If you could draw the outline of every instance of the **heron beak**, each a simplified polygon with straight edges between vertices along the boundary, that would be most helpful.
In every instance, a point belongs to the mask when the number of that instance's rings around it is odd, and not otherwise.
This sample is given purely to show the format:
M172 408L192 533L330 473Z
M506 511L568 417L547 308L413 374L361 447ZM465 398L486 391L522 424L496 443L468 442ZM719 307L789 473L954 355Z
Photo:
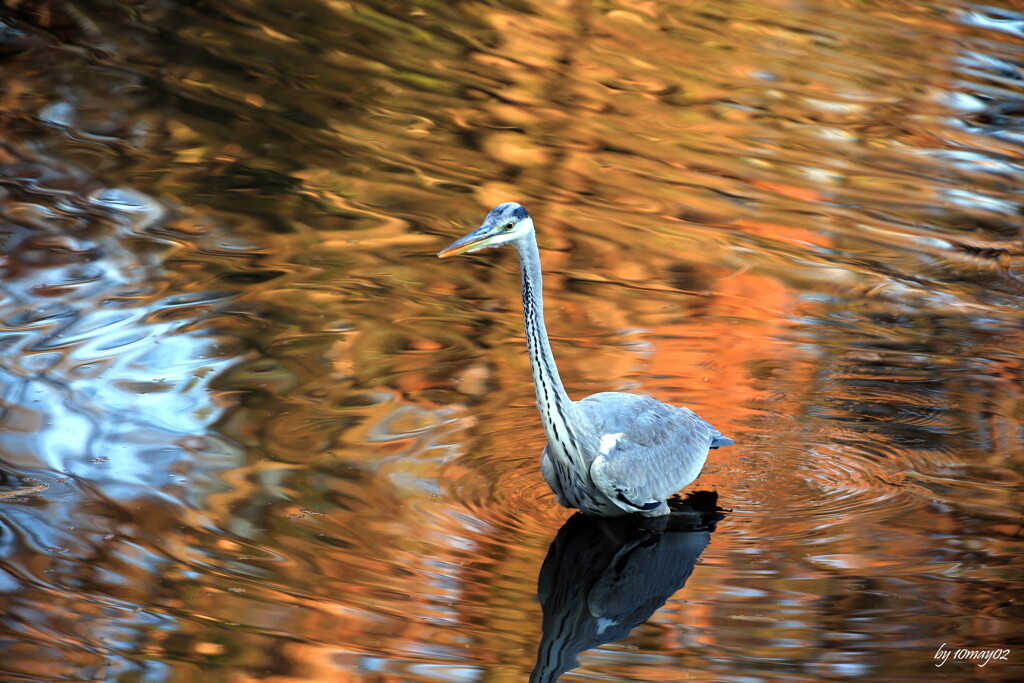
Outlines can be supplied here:
M449 245L436 255L440 258L444 258L481 249L486 248L491 237L493 237L493 232L491 226L483 226Z

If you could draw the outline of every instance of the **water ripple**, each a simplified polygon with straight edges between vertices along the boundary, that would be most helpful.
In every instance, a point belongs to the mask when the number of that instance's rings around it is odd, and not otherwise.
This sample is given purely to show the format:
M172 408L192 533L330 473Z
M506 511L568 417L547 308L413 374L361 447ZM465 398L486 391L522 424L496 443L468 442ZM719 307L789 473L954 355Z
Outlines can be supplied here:
M140 5L18 2L0 21L8 84L0 103L0 278L0 579L2 674L17 680L238 680L279 676L455 681L526 676L540 633L535 580L548 546L565 516L537 470L542 443L523 346L514 255L501 253L440 262L432 254L499 200L523 200L537 219L554 349L572 395L627 388L695 407L738 441L714 453L695 488L714 489L731 510L684 590L623 642L583 655L577 677L599 680L916 678L940 642L979 645L948 625L972 622L990 646L1005 645L1020 546L1021 332L1022 16L1018 10L946 0L906 11L886 3L638 3L549 5L205 2L202 7L159 0Z

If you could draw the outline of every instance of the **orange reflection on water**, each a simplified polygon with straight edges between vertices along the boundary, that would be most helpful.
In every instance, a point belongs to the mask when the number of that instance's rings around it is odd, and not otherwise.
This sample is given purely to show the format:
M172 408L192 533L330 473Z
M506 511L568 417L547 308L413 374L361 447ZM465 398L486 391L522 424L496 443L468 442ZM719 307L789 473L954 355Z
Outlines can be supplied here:
M1009 610L1020 546L1021 337L1019 12L952 2L895 10L890 3L770 2L495 4L207 2L201 7L158 0L136 7L22 1L3 22L9 79L0 101L4 201L0 263L0 506L0 677L39 680L524 680L542 639L537 574L568 511L557 507L537 468L542 442L523 339L516 258L509 250L440 263L434 253L500 201L521 200L537 219L554 351L571 395L629 389L695 408L738 442L715 452L694 488L717 490L726 512L681 590L623 641L581 655L580 680L834 680L920 677L938 644L1012 646L1016 624Z

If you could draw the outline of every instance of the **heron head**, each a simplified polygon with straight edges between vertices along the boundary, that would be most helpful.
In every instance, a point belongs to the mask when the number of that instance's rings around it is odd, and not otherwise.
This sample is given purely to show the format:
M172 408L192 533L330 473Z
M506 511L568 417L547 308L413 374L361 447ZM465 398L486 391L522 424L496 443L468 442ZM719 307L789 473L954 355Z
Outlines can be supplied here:
M503 246L533 232L533 222L525 208L516 202L506 202L497 206L489 212L482 225L477 229L454 242L438 253L438 257L443 258L463 253L471 253L482 249Z

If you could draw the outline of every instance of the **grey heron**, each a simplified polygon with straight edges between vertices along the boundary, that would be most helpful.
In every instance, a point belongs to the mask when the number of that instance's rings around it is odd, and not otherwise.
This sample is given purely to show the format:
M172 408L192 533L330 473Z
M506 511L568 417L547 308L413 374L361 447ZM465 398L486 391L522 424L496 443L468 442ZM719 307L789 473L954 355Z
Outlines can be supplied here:
M491 209L481 226L437 253L440 258L510 244L519 251L526 338L537 402L547 442L541 456L541 472L561 505L592 515L617 516L632 513L653 517L670 513L666 499L696 479L702 469L710 449L734 443L688 408L668 405L644 395L615 392L598 393L575 402L566 394L552 355L543 316L542 273L533 220L523 206L509 201Z

